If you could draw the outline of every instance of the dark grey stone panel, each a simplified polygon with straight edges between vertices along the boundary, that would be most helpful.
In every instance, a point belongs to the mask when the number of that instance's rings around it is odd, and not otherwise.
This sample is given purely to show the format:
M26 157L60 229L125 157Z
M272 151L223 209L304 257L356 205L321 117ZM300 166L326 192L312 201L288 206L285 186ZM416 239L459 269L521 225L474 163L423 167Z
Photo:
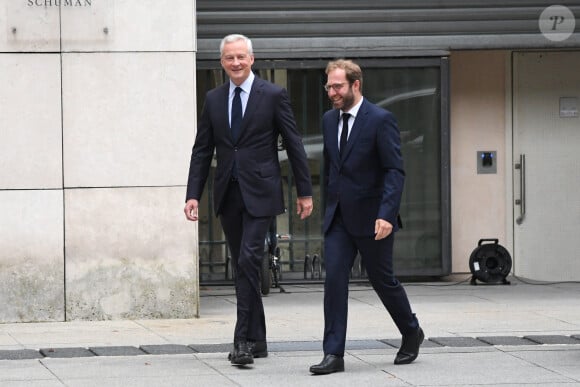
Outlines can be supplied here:
M487 346L490 344L483 342L471 337L432 337L428 339L434 342L443 346L454 347L468 347Z
M535 342L539 344L580 344L580 340L574 338L569 336L559 335L529 335L523 337L527 339Z
M268 350L274 352L304 351L322 351L322 341L296 341L294 342L276 342L268 343Z
M179 354L186 354L195 353L196 351L190 347L184 345L170 344L164 344L160 345L144 345L140 346L140 349L151 355Z
M233 344L229 343L227 344L193 344L189 345L190 348L196 352L205 353L209 353L230 352L233 348Z
M79 348L46 348L40 349L40 353L46 357L57 358L66 358L87 357L91 357L96 355L86 348L82 348L78 347Z
M380 341L391 347L395 348L399 348L399 347L401 343L401 339L381 339ZM425 342L424 340L424 342L423 345Z
M23 349L21 350L0 350L0 360L18 360L33 359L44 358L38 351L30 349Z
M381 341L395 348L399 348L401 344L401 339L383 339ZM421 345L420 347L425 348L432 348L441 347L441 345L437 343L425 339Z
M90 347L89 350L98 356L130 356L145 355L146 353L140 349L133 346L107 346L105 347Z
M477 337L478 340L482 341L491 345L506 345L510 346L529 345L537 345L537 343L522 337L512 336L487 336L483 337Z
M381 341L377 340L346 340L346 350L367 349L384 349L390 347L390 345Z

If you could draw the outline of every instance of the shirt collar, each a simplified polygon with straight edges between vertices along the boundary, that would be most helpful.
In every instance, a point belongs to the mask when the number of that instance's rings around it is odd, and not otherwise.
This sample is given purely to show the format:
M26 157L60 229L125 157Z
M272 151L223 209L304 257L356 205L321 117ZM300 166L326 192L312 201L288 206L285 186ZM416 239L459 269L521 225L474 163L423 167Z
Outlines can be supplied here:
M250 73L247 79L239 86L245 93L249 94L252 84L254 80L255 76L253 72L250 72ZM236 87L237 87L230 79L230 86L229 91L231 96L233 94Z
M361 98L359 102L355 105L348 111L344 111L342 110L340 111L341 115L345 113L349 113L355 119L361 106L364 98Z

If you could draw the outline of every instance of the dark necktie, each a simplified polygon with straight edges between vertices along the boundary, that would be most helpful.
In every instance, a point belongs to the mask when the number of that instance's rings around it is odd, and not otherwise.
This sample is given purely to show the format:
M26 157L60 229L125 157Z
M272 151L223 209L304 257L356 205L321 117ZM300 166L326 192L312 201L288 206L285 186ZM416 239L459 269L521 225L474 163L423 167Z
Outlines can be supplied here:
M341 156L344 154L344 151L346 147L348 136L348 123L350 115L349 113L344 113L342 116L343 121L342 130L340 138L340 143L339 152Z
M242 118L242 106L240 94L242 90L239 86L235 88L235 93L232 104L231 113L231 130L234 143L237 142L238 138L240 134Z

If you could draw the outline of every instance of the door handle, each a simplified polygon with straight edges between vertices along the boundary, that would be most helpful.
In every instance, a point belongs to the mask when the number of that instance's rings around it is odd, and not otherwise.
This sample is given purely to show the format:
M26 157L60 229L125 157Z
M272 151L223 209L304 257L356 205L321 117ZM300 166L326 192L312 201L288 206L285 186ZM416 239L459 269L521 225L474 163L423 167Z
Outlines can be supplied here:
M516 218L516 222L519 226L524 220L526 211L526 207L525 174L525 154L520 154L520 162L515 164L515 169L520 169L520 198L515 200L515 204L520 206L520 215Z

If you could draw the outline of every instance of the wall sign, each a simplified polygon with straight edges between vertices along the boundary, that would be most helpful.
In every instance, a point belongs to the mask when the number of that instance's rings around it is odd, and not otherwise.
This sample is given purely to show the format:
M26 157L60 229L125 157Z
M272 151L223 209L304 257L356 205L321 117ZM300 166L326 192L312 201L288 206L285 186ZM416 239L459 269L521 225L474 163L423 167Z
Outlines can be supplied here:
M6 2L5 9L7 32L7 40L12 43L49 41L74 42L96 41L105 43L111 40L115 31L114 24L114 0L11 0Z
M27 5L30 7L62 7L92 7L92 0L27 0Z

